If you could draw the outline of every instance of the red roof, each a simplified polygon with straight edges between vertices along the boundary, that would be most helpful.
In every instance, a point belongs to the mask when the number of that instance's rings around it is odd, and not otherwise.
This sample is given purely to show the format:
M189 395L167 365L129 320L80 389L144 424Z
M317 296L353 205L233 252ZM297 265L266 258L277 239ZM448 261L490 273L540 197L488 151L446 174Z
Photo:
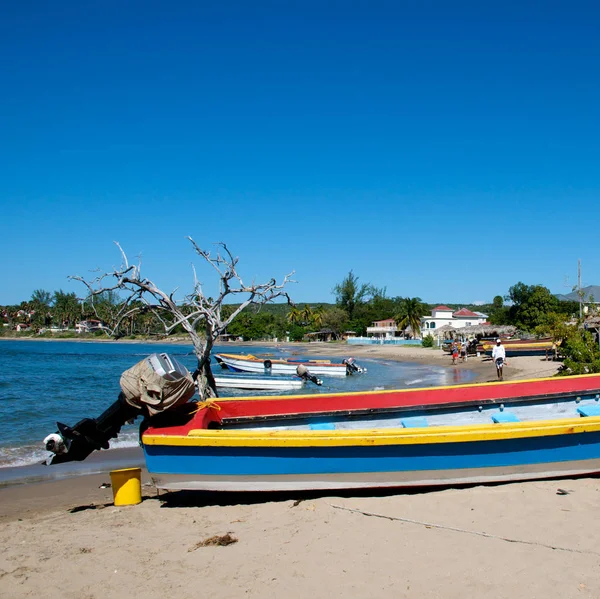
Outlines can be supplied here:
M470 317L479 318L479 315L465 308L463 308L453 313L453 317Z
M451 308L450 308L446 306L442 305L433 309L433 311L451 311Z

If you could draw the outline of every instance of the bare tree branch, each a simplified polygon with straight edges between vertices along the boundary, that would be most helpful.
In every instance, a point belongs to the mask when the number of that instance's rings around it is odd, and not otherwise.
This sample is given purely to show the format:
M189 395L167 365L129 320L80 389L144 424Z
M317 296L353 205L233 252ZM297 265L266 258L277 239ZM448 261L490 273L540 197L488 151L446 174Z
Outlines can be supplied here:
M176 290L168 294L151 281L141 276L141 259L137 265L130 264L126 254L119 243L115 242L121 254L122 264L109 272L105 272L90 280L80 276L73 276L69 278L80 282L88 289L87 301L100 319L102 314L99 307L105 307L107 294L120 293L121 301L112 307L109 330L113 336L118 336L120 328L128 319L145 312L151 313L162 326L164 334L169 335L180 325L190 337L198 363L197 371L200 396L204 398L217 396L214 380L210 366L210 357L213 345L229 324L250 304L262 305L284 296L289 303L293 303L284 288L292 281L293 272L287 274L279 285L274 277L268 283L246 285L237 271L239 259L232 254L224 242L218 242L216 256L198 246L194 239L188 237L194 250L219 276L219 295L214 299L206 297L193 264L193 291L179 304L174 298ZM226 299L239 298L239 306L226 318L222 319L222 308Z

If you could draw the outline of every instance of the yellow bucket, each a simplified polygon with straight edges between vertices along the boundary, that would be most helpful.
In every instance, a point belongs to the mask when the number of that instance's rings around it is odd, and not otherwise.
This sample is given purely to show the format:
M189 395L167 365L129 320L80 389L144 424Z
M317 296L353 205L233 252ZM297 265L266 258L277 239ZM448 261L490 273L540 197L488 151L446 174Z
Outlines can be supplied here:
M111 471L110 473L114 502L115 506L133 505L138 504L142 501L141 492L141 468L127 468Z

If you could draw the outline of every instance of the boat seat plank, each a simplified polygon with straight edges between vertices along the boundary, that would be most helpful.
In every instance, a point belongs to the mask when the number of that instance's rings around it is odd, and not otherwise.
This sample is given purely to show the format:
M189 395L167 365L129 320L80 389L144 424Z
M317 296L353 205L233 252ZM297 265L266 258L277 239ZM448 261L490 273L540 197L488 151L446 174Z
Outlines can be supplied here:
M314 424L310 424L310 430L335 430L335 425L331 423L312 423Z
M511 412L507 412L503 411L505 412L500 412L492 415L492 419L494 423L504 423L519 422L519 418L515 414Z
M576 409L582 417L600 416L600 405L592 405L588 406L582 406Z
M418 428L427 427L428 425L427 419L423 417L416 417L412 418L406 418L401 420L401 423L404 428Z

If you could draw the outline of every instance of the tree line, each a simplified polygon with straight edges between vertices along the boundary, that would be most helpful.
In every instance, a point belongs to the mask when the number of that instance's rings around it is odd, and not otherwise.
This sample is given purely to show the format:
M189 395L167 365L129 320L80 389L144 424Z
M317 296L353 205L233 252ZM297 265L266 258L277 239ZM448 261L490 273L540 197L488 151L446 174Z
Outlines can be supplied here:
M352 270L344 279L333 287L334 303L317 303L249 305L228 325L226 333L232 337L250 340L282 339L288 337L294 341L302 340L307 333L325 330L335 339L350 331L359 336L366 334L366 329L375 321L393 318L401 330L409 327L414 336L420 336L420 318L430 313L435 304L429 304L416 297L387 297L386 288L379 288L368 283L362 283ZM35 332L45 328L73 329L80 321L95 319L104 322L110 331L114 328L114 316L120 312L121 300L117 292L108 290L92 301L61 290L51 292L37 288L29 299L17 305L0 307L4 324L13 329L18 324L30 325ZM580 303L560 301L543 285L529 285L519 282L511 287L505 296L496 295L491 304L474 306L450 304L451 308L465 307L486 313L491 324L516 326L521 331L540 335L557 333L558 324L576 316ZM121 322L117 335L136 335L149 336L162 334L163 328L151 311L145 312L140 304L137 310L132 310L132 317ZM226 317L237 309L237 304L223 305L223 313ZM173 334L181 333L179 329L174 329Z
M344 279L333 287L334 303L308 303L250 304L234 317L225 331L230 338L248 340L287 339L301 342L309 332L328 331L335 340L350 331L359 336L366 334L366 329L375 321L393 318L401 330L409 327L413 335L420 336L420 318L430 313L435 304L429 304L416 297L388 297L385 288L379 288L368 283L362 283L351 270ZM487 314L490 324L513 325L522 332L542 336L550 336L560 345L564 360L562 374L582 374L588 372L600 372L600 349L597 336L586 330L579 316L584 304L592 315L597 314L594 298L582 298L578 301L560 301L546 287L519 282L510 287L507 294L495 296L491 304L468 305L445 304L454 309L464 307ZM16 305L0 306L3 325L0 334L6 335L18 325L28 325L36 334L52 327L66 330L65 335L73 335L75 324L87 320L99 320L107 327L95 334L108 334L114 337L165 337L164 323L155 311L146 309L142 302L129 299L127 317L123 318L123 301L117 291L107 290L94 297L80 298L74 293L36 289L29 300ZM240 308L238 304L222 305L222 316L225 321ZM185 330L180 326L171 328L170 334L184 334Z

